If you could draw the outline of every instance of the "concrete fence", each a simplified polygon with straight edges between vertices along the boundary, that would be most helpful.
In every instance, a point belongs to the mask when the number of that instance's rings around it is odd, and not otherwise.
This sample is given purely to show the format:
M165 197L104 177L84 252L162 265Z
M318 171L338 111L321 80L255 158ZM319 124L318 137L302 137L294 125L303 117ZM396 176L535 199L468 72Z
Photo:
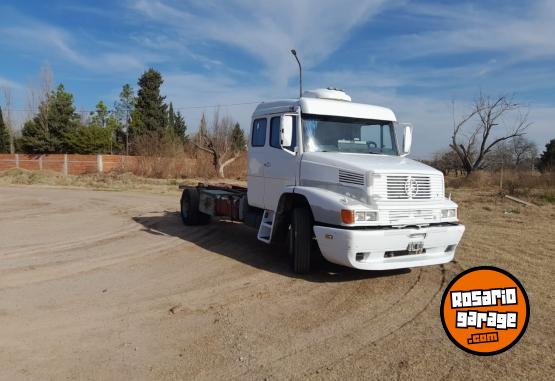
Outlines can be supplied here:
M65 154L33 155L21 154L0 154L0 170L19 168L29 170L44 170L60 172L66 175L70 174L75 175L87 173L118 171L133 171L137 166L138 162L138 158L133 156L115 155L87 155Z

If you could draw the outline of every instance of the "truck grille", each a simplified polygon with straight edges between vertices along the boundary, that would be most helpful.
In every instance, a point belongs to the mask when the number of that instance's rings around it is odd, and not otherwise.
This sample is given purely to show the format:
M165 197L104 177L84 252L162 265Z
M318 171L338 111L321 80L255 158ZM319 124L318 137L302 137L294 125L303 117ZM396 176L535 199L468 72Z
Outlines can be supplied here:
M364 186L365 182L364 178L364 174L355 172L348 171L340 169L339 172L339 182L342 183L347 184Z
M401 175L391 175L387 177L387 198L392 200L411 199L432 199L432 182L429 176Z
M392 223L401 222L408 223L412 221L434 221L434 214L433 210L426 209L424 210L393 210L389 211L389 221Z

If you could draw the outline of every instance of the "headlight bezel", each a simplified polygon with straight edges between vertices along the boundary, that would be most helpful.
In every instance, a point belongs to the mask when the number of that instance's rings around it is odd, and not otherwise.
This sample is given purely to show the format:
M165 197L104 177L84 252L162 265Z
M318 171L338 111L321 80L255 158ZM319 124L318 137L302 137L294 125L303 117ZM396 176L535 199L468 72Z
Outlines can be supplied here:
M376 222L378 219L378 211L360 210L359 211L355 211L355 223L360 222L358 223L365 222Z
M457 219L457 208L449 208L447 209L442 209L441 212L441 218L444 219Z

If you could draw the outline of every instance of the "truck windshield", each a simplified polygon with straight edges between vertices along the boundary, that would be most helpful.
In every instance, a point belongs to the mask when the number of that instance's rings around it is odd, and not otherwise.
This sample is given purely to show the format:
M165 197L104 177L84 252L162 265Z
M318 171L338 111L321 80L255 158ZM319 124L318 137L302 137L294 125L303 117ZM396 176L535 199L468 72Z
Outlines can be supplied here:
M396 144L393 123L389 121L369 120L344 117L313 115L304 114L302 119L303 123L303 146L305 152L339 152L392 155L397 155L397 146Z

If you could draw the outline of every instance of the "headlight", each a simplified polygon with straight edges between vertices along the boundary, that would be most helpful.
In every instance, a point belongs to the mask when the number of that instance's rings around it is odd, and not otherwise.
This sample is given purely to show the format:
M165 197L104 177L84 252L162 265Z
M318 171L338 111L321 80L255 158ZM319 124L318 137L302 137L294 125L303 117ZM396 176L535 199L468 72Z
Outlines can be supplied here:
M443 209L441 212L442 218L446 219L449 218L456 218L457 216L457 209Z
M341 212L341 219L343 223L348 224L352 224L362 222L369 222L378 220L378 211L356 211L344 209Z
M377 221L377 216L378 218L377 212L373 211L357 211L356 214L356 222L360 222Z

